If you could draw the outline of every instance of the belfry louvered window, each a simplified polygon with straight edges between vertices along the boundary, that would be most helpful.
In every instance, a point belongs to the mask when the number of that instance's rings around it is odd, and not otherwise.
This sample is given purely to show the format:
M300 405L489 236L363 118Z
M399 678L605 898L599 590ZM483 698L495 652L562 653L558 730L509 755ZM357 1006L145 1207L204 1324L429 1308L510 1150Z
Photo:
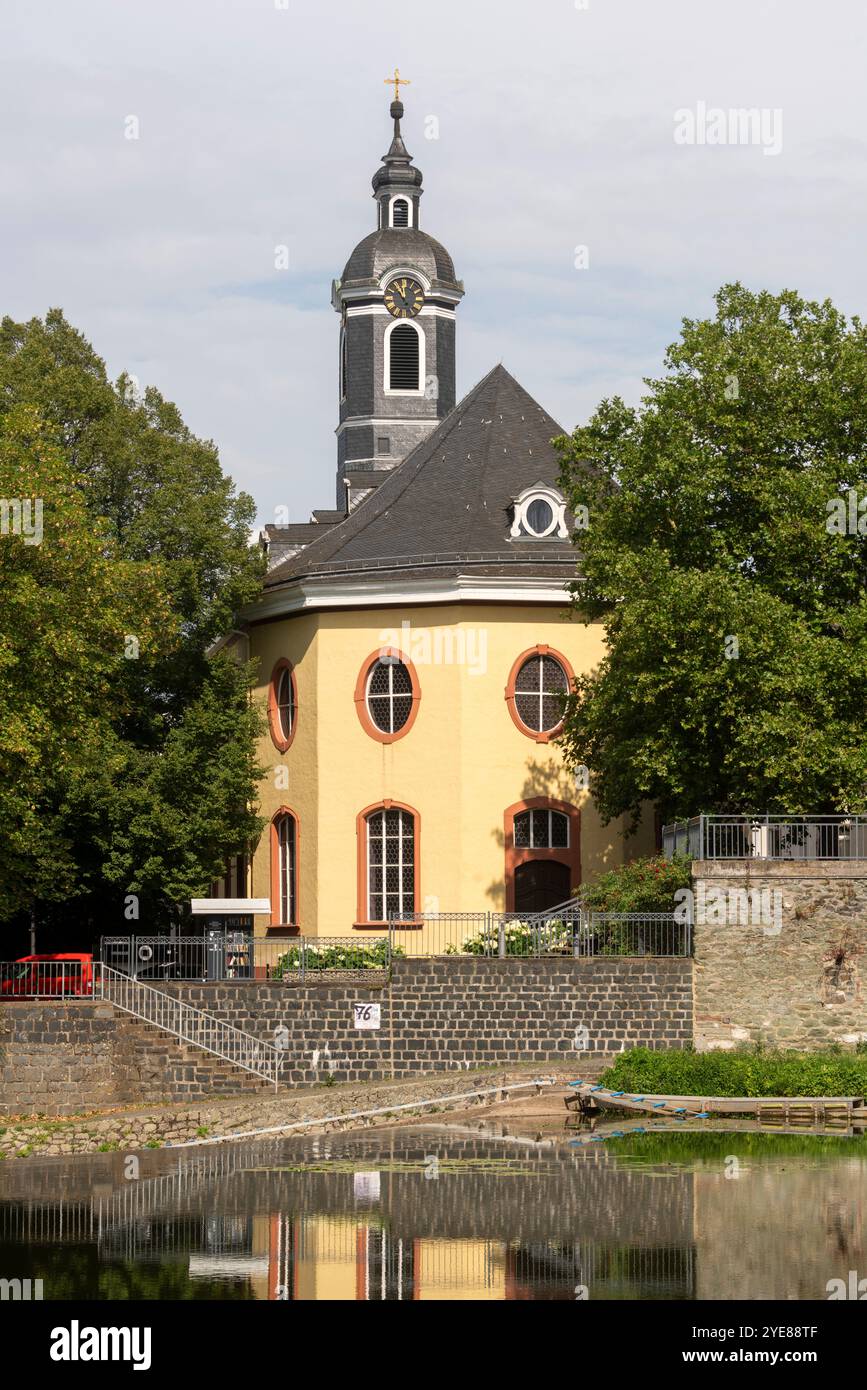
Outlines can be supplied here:
M347 393L348 357L347 337L345 328L341 336L340 369L340 395L341 399L345 399Z
M405 228L409 226L409 203L404 199L396 199L392 207L392 226L396 228Z
M420 343L419 332L415 327L408 324L399 324L392 331L388 341L389 363L389 385L391 390L400 391L418 391L420 387Z
M411 813L397 808L376 810L366 817L367 841L367 904L369 921L386 921L392 914L409 915L415 911L415 839L414 818Z
M370 719L377 729L386 734L394 734L404 727L411 713L413 694L411 677L405 665L395 658L385 658L378 661L372 666L368 679L366 697Z
M563 716L563 697L568 693L569 683L565 671L558 661L551 656L531 656L522 666L515 681L515 705L519 718L526 727L535 732L550 732L559 725Z

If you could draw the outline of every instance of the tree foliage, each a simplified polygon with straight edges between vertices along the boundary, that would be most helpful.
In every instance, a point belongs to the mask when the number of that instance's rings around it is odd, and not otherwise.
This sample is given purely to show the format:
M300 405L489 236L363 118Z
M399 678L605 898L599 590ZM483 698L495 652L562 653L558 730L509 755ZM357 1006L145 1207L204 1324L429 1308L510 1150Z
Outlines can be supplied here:
M133 624L152 660L172 643L176 627L156 566L122 559L106 527L89 514L81 481L66 462L34 407L18 406L0 418L0 494L7 506L27 500L41 507L41 536L16 526L8 509L6 533L0 536L0 906L0 919L28 907L34 899L61 900L77 890L79 879L75 848L67 823L70 801L83 800L116 756L115 723L125 714L122 676L126 636Z
M572 508L587 507L589 527L581 533L580 579L572 592L576 614L605 623L608 653L594 674L580 679L568 705L564 741L568 757L592 769L594 796L605 817L638 812L643 801L655 801L666 815L714 811L863 811L867 805L867 742L863 736L867 691L866 515L857 509L867 494L867 330L858 319L847 320L831 303L808 303L793 292L753 293L736 283L718 292L714 318L683 323L681 338L666 354L664 370L635 410L618 398L603 401L587 425L560 441L562 481Z
M261 561L248 544L255 506L222 472L216 447L190 433L176 409L151 387L141 394L126 375L112 384L100 358L57 309L41 320L0 323L0 498L41 500L44 534L37 545L14 533L0 536L0 732L0 921L35 903L41 917L121 929L126 895L143 894L152 927L174 915L178 903L206 890L231 853L243 851L257 830L254 745L260 717L249 702L249 672L227 660L212 662L207 652L216 637L232 628L233 613L259 590Z

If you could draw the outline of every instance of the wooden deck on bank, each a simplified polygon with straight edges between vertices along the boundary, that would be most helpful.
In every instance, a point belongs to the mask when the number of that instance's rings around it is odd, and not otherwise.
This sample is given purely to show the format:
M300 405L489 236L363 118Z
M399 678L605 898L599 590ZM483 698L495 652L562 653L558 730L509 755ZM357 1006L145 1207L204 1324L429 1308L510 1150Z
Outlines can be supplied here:
M755 1115L759 1119L778 1119L784 1122L826 1124L830 1122L867 1125L867 1104L864 1097L740 1097L683 1096L615 1091L593 1082L573 1081L568 1084L574 1094L565 1098L567 1108L589 1112L599 1107L655 1115L661 1118L690 1119L705 1119L717 1116Z

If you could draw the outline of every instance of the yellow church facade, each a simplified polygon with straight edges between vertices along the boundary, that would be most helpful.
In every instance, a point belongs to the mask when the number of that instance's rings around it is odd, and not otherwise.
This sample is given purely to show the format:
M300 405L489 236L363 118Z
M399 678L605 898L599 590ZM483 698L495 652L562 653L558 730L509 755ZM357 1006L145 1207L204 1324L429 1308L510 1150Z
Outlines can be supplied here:
M264 677L256 693L263 706L274 707L272 673L288 661L296 692L294 737L283 752L267 732L259 756L269 770L261 786L260 812L269 825L252 860L252 896L272 901L271 916L258 927L285 927L285 915L306 935L342 936L385 919L370 912L364 819L376 808L403 807L414 820L414 911L433 913L516 909L515 875L524 863L551 846L514 846L514 816L529 809L555 809L568 818L568 843L554 848L568 872L559 901L569 898L582 881L640 851L619 821L603 827L589 795L565 767L555 741L541 740L516 726L507 692L511 670L521 654L545 649L565 659L576 674L594 669L604 652L601 628L564 620L556 606L512 603L499 605L475 603L317 613L253 626L249 645ZM387 742L373 735L358 708L358 680L381 648L412 662L418 685L417 712L406 736ZM294 820L294 889L281 905L280 824L288 816ZM406 899L394 910L407 911Z
M602 824L582 776L565 765L557 743L564 693L603 658L604 630L569 617L569 587L580 571L575 521L558 486L558 460L551 441L563 430L502 366L497 366L459 403L455 392L456 322L464 287L445 248L420 227L422 182L401 135L402 102L393 102L394 140L373 180L377 226L356 246L331 294L338 320L337 504L301 524L268 527L262 538L269 565L260 599L240 615L232 641L260 672L256 698L269 713L261 748L260 810L266 824L240 892L271 904L256 920L257 934L371 938L396 917L492 911L534 912L563 902L603 869L653 849L652 825L629 837L625 823Z

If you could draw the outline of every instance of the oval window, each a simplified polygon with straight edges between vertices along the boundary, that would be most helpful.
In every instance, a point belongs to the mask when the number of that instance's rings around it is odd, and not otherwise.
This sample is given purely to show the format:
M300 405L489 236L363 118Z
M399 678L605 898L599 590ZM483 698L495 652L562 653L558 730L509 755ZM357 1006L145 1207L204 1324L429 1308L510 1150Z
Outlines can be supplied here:
M366 695L367 710L371 721L377 729L386 734L398 733L406 725L412 711L413 697L412 681L407 667L397 658L384 657L375 662L368 675Z
M544 498L535 498L528 506L525 513L527 529L535 536L540 537L544 535L552 529L555 521L554 510L550 503Z
M527 729L537 733L550 733L558 727L563 717L563 697L569 692L569 680L561 663L550 655L533 655L523 663L516 677L514 693L515 708L520 720Z

